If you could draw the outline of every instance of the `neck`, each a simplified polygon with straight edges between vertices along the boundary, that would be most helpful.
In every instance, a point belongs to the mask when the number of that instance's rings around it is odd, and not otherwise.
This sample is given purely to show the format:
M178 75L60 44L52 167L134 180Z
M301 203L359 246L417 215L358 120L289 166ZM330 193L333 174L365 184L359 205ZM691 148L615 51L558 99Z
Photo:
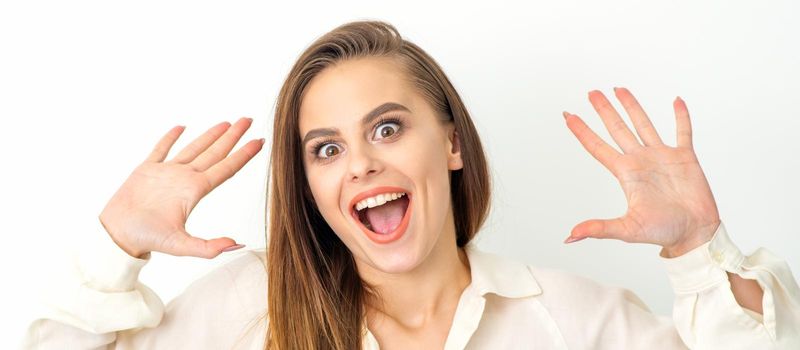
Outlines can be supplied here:
M370 324L385 317L410 329L418 329L442 319L451 320L461 294L471 281L470 268L466 253L456 246L455 231L452 213L433 249L415 269L399 274L390 274L372 270L361 276L377 290L379 300L371 301L366 305L367 317Z

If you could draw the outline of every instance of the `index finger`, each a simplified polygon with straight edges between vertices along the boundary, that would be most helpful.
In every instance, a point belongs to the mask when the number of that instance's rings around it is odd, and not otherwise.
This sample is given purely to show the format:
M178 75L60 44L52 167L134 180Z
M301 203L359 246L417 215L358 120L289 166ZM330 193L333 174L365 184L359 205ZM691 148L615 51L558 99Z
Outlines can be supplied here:
M564 111L563 114L568 127L587 151L605 167L615 175L617 175L614 166L614 160L623 155L616 150L603 140L586 125L581 118L576 115Z

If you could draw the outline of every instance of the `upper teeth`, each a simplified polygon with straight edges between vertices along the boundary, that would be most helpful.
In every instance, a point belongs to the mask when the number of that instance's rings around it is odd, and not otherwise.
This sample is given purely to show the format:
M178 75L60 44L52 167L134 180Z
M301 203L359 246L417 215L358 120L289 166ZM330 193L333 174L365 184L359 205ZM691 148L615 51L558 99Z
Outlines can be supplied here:
M365 208L371 208L385 204L386 202L394 200L403 196L405 193L400 192L398 193L386 193L367 198L358 202L355 207L359 211Z

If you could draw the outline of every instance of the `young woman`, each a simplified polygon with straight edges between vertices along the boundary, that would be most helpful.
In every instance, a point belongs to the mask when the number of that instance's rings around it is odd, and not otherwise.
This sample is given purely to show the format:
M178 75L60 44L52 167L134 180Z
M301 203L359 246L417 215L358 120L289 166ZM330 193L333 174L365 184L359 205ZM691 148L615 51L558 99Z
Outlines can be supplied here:
M103 348L112 344L118 349L266 349L406 349L410 348L451 349L614 349L739 348L743 349L800 348L800 292L785 262L763 250L744 257L728 238L709 186L693 151L689 115L684 101L676 98L677 147L666 146L633 96L624 88L614 92L632 120L642 145L601 92L590 92L590 100L622 152L605 143L575 115L564 112L565 123L589 153L618 178L629 202L627 215L613 220L588 220L574 227L566 243L590 237L659 244L676 294L674 323L653 315L639 299L626 290L607 287L560 272L531 267L476 250L469 244L486 217L490 197L488 172L480 140L463 103L440 67L419 47L403 39L391 25L379 22L354 22L332 30L309 47L293 66L278 96L272 148L267 250L251 250L199 280L165 308L156 294L137 281L138 272L149 260L151 252L210 258L243 247L227 237L207 240L191 237L183 227L196 202L233 175L262 148L263 140L253 140L228 156L252 120L214 126L168 161L167 153L184 129L178 126L169 131L111 199L99 217L107 250L80 256L71 284L57 290L49 313L30 326L25 345L34 348Z

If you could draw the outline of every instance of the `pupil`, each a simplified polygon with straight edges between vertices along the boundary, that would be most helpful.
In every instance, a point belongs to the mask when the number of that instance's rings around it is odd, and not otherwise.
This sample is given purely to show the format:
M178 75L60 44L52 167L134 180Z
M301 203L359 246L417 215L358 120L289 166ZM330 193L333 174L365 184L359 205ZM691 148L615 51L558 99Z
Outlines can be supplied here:
M328 156L332 156L336 154L336 151L334 147L328 147L326 151L326 155Z
M391 136L394 132L395 131L391 128L384 128L381 133L382 135L382 137L386 137Z

